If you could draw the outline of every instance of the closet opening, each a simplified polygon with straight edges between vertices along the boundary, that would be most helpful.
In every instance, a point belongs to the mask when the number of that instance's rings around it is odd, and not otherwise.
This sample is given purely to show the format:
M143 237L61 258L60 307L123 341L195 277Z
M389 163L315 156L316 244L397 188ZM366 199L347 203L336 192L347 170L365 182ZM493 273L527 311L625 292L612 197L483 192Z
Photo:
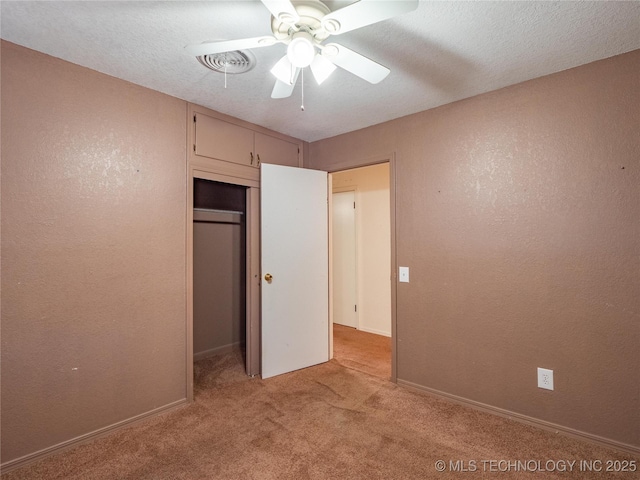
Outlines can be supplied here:
M247 351L246 347L247 327L247 277L246 253L247 237L247 187L202 179L194 177L193 182L193 363L225 354L232 354L241 361L245 372L247 371Z

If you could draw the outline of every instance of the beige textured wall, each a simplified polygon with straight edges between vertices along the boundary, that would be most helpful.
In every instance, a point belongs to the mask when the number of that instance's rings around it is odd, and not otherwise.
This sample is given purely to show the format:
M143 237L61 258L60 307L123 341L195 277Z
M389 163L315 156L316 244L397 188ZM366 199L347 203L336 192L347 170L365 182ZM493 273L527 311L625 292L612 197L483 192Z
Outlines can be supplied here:
M3 463L185 398L185 307L186 106L185 102L2 41L2 231L2 459Z
M397 379L640 448L640 153L640 51L636 51L337 137L311 143L309 167L330 169L332 164L356 163L395 150L397 163L397 263L411 267L411 284L397 284ZM536 388L536 366L555 370L555 392Z
M364 331L390 336L391 332L390 250L390 213L389 190L389 164L385 163L356 169L332 173L333 190L355 187L357 205L356 232L358 272L358 292L359 328Z

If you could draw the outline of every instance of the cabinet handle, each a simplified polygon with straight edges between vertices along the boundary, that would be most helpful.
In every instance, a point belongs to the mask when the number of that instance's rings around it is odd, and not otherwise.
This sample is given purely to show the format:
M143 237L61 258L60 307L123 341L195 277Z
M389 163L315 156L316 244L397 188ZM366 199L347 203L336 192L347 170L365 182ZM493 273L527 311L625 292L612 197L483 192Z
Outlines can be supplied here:
M252 166L254 162L253 153L253 152L250 152L250 160Z
M260 157L258 153L257 156L257 166L260 166Z

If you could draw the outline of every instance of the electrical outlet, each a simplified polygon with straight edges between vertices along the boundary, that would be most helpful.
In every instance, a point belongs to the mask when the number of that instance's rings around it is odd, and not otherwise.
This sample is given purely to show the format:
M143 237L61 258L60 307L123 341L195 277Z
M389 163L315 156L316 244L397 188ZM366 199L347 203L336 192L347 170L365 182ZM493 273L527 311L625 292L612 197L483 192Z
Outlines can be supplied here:
M542 368L537 368L538 382L538 387L543 389L554 390L553 374L553 370L546 369Z

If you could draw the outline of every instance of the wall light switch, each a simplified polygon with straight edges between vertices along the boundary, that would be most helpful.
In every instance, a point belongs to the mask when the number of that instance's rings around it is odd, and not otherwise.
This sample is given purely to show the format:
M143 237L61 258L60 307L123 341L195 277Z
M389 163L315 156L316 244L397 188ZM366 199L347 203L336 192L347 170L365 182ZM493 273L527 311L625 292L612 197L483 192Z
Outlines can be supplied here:
M403 266L399 267L399 282L408 283L409 283L409 267L401 267Z

